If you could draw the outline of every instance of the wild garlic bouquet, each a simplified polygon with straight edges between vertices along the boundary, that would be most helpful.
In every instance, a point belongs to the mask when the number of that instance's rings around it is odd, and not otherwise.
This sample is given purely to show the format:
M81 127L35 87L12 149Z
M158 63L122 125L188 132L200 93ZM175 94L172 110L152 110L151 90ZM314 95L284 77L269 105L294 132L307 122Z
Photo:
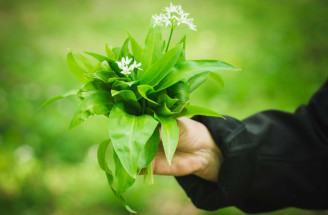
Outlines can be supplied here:
M98 159L100 167L106 174L110 187L114 193L130 212L135 212L128 207L122 195L127 189L133 185L138 175L142 170L146 180L152 183L152 167L151 163L157 151L160 142L159 127L161 128L161 138L167 160L170 165L179 140L179 130L176 119L183 116L202 115L221 117L218 113L203 107L189 105L189 94L210 77L222 85L223 81L218 71L225 70L236 70L233 66L218 60L186 60L185 53L185 36L175 45L170 46L174 29L183 28L196 29L192 19L188 18L189 14L184 12L180 5L176 6L171 3L170 7L166 7L161 14L152 16L152 24L149 30L143 47L129 34L121 47L110 48L106 43L106 55L84 52L97 60L97 64L80 54L70 51L67 56L67 63L71 72L84 84L80 89L57 96L46 101L43 106L62 98L76 94L81 101L75 112L70 124L70 129L81 123L91 116L100 115L108 117L108 125L109 139L101 143L98 150ZM162 39L161 28L170 28L170 35L167 42Z

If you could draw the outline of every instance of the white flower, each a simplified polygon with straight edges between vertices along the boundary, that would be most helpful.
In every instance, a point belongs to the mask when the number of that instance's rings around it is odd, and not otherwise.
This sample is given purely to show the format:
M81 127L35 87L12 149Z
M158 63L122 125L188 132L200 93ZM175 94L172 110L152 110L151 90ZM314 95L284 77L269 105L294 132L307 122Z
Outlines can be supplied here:
M116 63L121 70L122 70L121 73L125 75L127 75L131 74L131 70L132 72L134 69L143 70L139 68L141 65L141 63L138 63L138 62L134 60L134 62L130 65L129 66L130 62L131 64L132 58L131 59L127 57L125 59L124 57L120 60L122 61L117 61Z
M180 4L176 6L171 3L170 2L170 7L165 7L162 12L165 12L158 15L156 14L152 16L153 20L153 27L158 26L164 26L173 29L182 24L184 24L190 29L196 31L196 27L193 23L193 19L189 18L188 20L189 13L185 13L182 9Z
M197 31L196 27L193 23L189 23L188 26L188 28L192 30Z
M156 14L152 16L154 23L153 22L153 27L158 26L156 25L160 26L163 26L163 18L162 14L158 15Z
M125 67L121 73L125 75L131 74L131 72L127 69Z
M141 63L139 63L135 60L134 60L133 64L130 65L129 70L133 70L136 69L143 70L139 68L141 65Z
M171 7L165 7L164 10L165 11L168 13L178 13L178 10L181 10L181 5L177 6L173 5L171 1L170 6Z

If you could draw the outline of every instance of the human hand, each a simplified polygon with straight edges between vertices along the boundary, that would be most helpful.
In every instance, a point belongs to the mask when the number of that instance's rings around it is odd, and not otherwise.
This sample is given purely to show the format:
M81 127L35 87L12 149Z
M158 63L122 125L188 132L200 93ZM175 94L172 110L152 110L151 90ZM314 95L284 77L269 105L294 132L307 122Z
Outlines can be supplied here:
M216 145L208 129L202 124L194 120L183 117L177 120L179 128L179 142L170 166L166 159L162 144L160 145L157 153L152 163L154 174L163 175L183 176L184 175L194 174L206 180L217 182L219 169L223 161L223 157L221 151Z

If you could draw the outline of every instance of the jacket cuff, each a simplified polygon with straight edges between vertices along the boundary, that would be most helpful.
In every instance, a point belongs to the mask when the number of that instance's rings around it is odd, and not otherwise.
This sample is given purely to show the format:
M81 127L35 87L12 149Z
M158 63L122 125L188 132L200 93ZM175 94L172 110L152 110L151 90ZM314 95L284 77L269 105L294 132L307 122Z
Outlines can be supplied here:
M215 142L222 152L224 159L218 174L218 183L211 182L194 175L181 176L176 178L178 182L189 196L196 207L207 210L216 210L223 207L238 205L246 195L255 172L256 157L255 154L255 145L251 144L245 126L242 122L231 117L225 116L226 119L202 116L195 116L193 119L205 125L210 132Z

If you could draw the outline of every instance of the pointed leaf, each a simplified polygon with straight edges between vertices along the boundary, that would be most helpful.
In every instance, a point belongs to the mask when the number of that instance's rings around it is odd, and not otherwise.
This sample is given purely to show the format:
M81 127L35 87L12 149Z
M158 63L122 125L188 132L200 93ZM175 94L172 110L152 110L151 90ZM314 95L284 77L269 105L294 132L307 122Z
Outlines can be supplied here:
M164 104L160 104L162 105L156 109L156 114L159 116L170 116L175 114L178 112L174 112L169 109L166 104L167 103L162 103Z
M172 98L178 99L177 103L171 108L172 110L176 112L180 112L185 105L189 102L189 94L190 90L189 85L187 82L179 81L181 82L176 83L168 88L167 89L167 94Z
M109 61L111 60L107 57L106 56L91 52L85 52L87 51L83 52L91 56L97 60L101 62L105 61Z
M111 174L112 174L112 172L108 167L106 159L106 154L107 148L110 142L109 138L108 140L106 140L100 143L98 148L97 153L98 163L102 170Z
M105 50L108 58L113 59L115 58L115 55L111 48L110 49L108 45L106 42Z
M113 97L115 102L121 102L124 104L125 108L128 113L133 114L139 115L142 112L140 104L139 104L135 95L133 91L129 90L125 90L119 91L111 90L111 93Z
M120 91L121 90L131 89L132 85L136 84L138 82L136 81L128 81L125 79L126 80L121 80L117 79L115 83L112 85L112 89Z
M161 124L161 132L162 142L167 160L170 166L179 140L179 127L178 127L176 119L175 119L168 117L164 117L155 115L155 118L159 120Z
M88 82L78 90L77 95L81 100L82 100L91 95L92 94L97 93L102 91L103 92L107 92L110 90L110 86L101 80L99 79L93 79L93 80Z
M134 214L138 212L134 211L129 205L128 206L125 200L122 195L119 195L115 193L116 196L124 206L127 211Z
M224 118L219 114L212 110L202 107L195 106L189 105L185 107L177 117L178 118L183 117L187 117L195 115L212 116L216 117L220 117Z
M113 144L114 149L118 156L122 164L125 169L132 177L136 177L138 168L138 162L144 148L148 140L152 135L157 126L158 122L152 117L148 115L135 116L127 113L124 108L123 104L117 102L113 107L109 116L109 134Z
M121 53L121 48L120 47L116 47L112 49L112 50L114 54L114 58L116 61L120 59L119 58Z
M137 89L141 96L147 100L151 103L155 105L159 105L159 104L150 98L148 97L152 94L155 94L155 90L151 86L147 85L138 85Z
M184 35L184 37L177 43L179 44L183 44L183 48L179 57L177 61L177 63L179 63L186 60L185 53L185 47L186 35Z
M180 100L178 99L174 99L170 97L166 94L160 94L162 95L158 96L158 103L162 104L165 103L168 109L169 108L170 108Z
M192 92L208 79L209 73L210 72L205 72L198 74L189 79L188 81L190 88L190 92Z
M130 42L132 53L134 58L137 62L141 62L142 48L134 38L129 34L128 34L130 38Z
M113 156L110 157L114 157L114 153L112 149L113 148L111 143L110 140L105 140L99 145L97 154L98 160L98 162L100 166L106 173L106 175L108 182L109 185L114 194L118 199L130 213L137 213L129 207L126 202L122 195L117 192L117 182L120 180L117 178L115 178L115 182L114 183L113 170L108 167L106 156L106 152L108 147L110 147L113 155ZM120 168L122 169L122 167L116 166L115 165L115 169ZM128 184L132 184L132 182L130 180ZM117 163L113 162L114 165Z
M122 57L127 57L129 55L129 51L128 49L130 37L128 37L125 41L121 49L120 56L119 54L119 59L124 58Z
M70 129L81 123L91 116L96 115L105 115L109 114L109 112L113 104L113 101L109 92L98 92L89 96L82 101L75 112L70 124Z
M211 72L223 70L239 70L234 67L224 62L219 61L215 60L191 60L187 61L184 61L176 65L175 66L171 71L156 87L156 91L159 91L168 87L174 84L179 81L184 80L188 80L194 76L205 72Z
M68 92L60 95L58 95L49 99L42 104L40 108L41 108L41 109L50 104L61 99L65 98L69 96L76 95L77 93L77 91L76 90L72 90Z
M142 62L141 68L145 71L155 62L161 57L163 53L163 49L161 41L162 41L162 37L160 29L161 28L157 26L155 27L151 27L148 32L145 42L145 43L141 57L141 64Z
M117 180L116 181L116 186L115 188L118 195L119 195L123 193L130 187L133 185L136 179L126 172L126 171L122 165L122 164L116 152L114 150L113 156L115 164L115 176Z
M115 81L110 82L109 80L117 80L120 78L112 71L108 71L100 70L102 71L98 71L94 73L94 78L97 79L101 80L106 83L112 83Z
M142 74L139 78L141 84L146 84L154 87L155 86L170 72L172 68L175 64L181 52L183 46L181 43L167 52L154 63L149 69L142 73L137 74Z
M214 72L210 72L209 76L215 81L222 87L226 86L225 85L222 77L219 73Z
M89 75L92 71L94 67L94 64L87 58L82 55L75 52L70 51L67 55L67 63L70 70L79 80L80 82L85 83L88 81Z
M126 78L122 77L112 77L114 78L110 78L105 82L115 84L115 82L120 81L125 81L128 79L125 77Z
M160 140L159 130L158 127L157 127L152 135L148 140L143 150L139 159L138 166L138 172L143 168L150 164L151 162L154 158L157 152L159 146Z
M111 71L111 69L109 65L108 61L104 60L106 61L98 62L98 64L94 67L93 72L102 71Z

